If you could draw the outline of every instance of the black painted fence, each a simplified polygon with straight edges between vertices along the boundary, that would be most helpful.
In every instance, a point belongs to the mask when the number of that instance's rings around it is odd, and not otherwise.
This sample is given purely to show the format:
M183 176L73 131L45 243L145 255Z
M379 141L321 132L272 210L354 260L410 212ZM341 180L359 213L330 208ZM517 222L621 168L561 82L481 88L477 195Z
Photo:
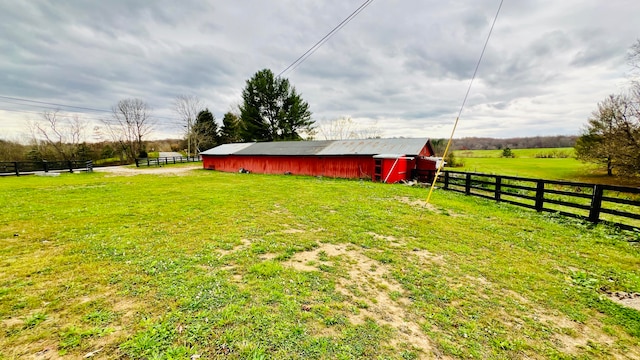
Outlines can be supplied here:
M197 162L202 161L201 156L189 156L187 157L169 157L147 158L139 158L135 159L136 167L145 166L158 166L172 164L193 162Z
M603 221L627 230L640 231L640 188L548 180L455 171L443 171L438 181L445 189L533 209L539 212L553 212L570 217L583 219L596 223Z
M90 160L71 160L69 161L41 161L19 162L0 162L0 175L13 175L17 176L24 175L29 175L37 173L42 173L68 171L72 173L75 171L86 171L91 172L93 169L93 162Z

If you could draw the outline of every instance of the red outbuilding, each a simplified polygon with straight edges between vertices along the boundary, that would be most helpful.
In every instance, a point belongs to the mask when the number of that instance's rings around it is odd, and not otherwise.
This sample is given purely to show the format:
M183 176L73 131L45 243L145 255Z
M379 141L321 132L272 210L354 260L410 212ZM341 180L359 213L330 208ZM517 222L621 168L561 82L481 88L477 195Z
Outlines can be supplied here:
M390 139L339 140L315 141L298 141L224 144L201 153L204 168L228 172L247 172L271 174L286 174L369 179L379 182L393 183L415 179L426 182L435 172L437 162L430 141L426 139L412 139L398 138Z

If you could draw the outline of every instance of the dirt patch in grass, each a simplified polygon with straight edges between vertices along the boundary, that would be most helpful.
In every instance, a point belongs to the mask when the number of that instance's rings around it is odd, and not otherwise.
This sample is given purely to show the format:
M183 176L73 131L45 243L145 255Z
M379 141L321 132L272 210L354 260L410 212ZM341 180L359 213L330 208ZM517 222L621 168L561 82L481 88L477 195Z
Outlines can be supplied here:
M608 294L608 298L613 301L621 305L640 311L640 293L629 293L617 291L612 293Z
M263 261L267 261L275 259L278 255L279 254L273 253L266 253L259 256L259 259Z
M9 318L7 319L3 319L1 322L3 326L8 328L10 327L19 326L23 326L24 322L24 320L19 318Z
M24 337L16 337L12 352L3 354L18 358L43 359L80 358L99 357L104 349L111 349L105 352L113 352L126 336L126 329L130 329L135 322L137 313L148 308L148 304L118 295L112 291L108 291L102 294L94 296L86 296L75 299L79 305L90 302L103 303L103 309L111 311L116 314L112 321L100 325L90 324L83 321L78 318L73 325L80 329L85 329L91 327L102 327L110 330L102 335L83 339L78 348L72 347L66 355L62 356L58 341L53 339L26 342ZM58 333L65 330L58 326L63 320L83 314L60 314L50 313L45 321L35 326L31 331L33 336L33 332L40 331ZM3 319L2 324L8 328L13 327L24 327L25 321L17 318ZM80 356L78 353L79 349L86 349ZM41 312L45 312L44 308Z
M216 250L221 256L225 256L236 252L244 249L250 246L251 242L247 239L241 239L240 242L242 242L238 245L236 245L229 249L220 249Z
M504 290L505 295L517 300L521 304L533 309L531 317L533 320L551 329L552 333L551 341L557 346L557 348L567 354L574 356L583 356L590 348L607 354L609 358L616 359L630 359L628 358L640 359L640 352L635 349L626 349L623 354L618 350L615 339L603 332L603 325L597 318L592 318L584 323L576 322L561 314L555 313L550 313L539 308L533 303L521 295L511 290ZM506 314L504 314L503 323L507 323L512 326L511 320L515 320L517 324L521 324L522 320Z
M602 332L602 324L596 320L591 320L585 323L579 323L562 316L546 314L535 314L534 319L554 329L555 333L551 339L558 347L568 354L573 355L583 355L584 351L590 348L597 349L604 349L610 358L617 359L640 358L640 353L629 348L624 354L614 351L615 347L615 339L608 335Z
M288 234L305 233L305 230L295 229L285 229L287 230L283 230L282 233Z
M432 211L437 212L438 212L438 209L433 205L429 203L428 203L424 200L415 200L411 199L408 197L396 197L395 199L403 203L410 205L410 206L415 207L425 208Z
M420 259L426 262L431 263L442 266L446 265L446 263L445 259L443 255L437 255L425 250L414 249L412 253L414 255Z
M366 233L376 239L381 240L388 242L388 245L394 247L403 246L404 242L397 239L396 237L392 236L387 236L371 232Z
M410 205L411 207L425 209L440 215L444 215L449 216L456 217L463 216L453 212L449 209L439 208L430 203L427 203L426 200L417 200L411 199L407 197L396 197L395 199L403 203Z
M336 290L346 296L359 309L356 314L350 312L348 319L355 324L363 324L368 317L379 323L388 325L397 330L397 336L390 345L405 343L426 354L432 353L433 349L426 335L421 329L417 319L405 309L411 303L405 296L405 291L400 285L389 277L389 271L385 265L366 256L348 245L323 244L314 250L297 254L283 264L301 271L318 271L322 265L330 265L343 267L347 275L337 279Z
M51 360L60 359L64 358L58 355L58 349L56 345L46 344L42 344L36 347L39 349L42 349L32 354L32 359L43 360Z

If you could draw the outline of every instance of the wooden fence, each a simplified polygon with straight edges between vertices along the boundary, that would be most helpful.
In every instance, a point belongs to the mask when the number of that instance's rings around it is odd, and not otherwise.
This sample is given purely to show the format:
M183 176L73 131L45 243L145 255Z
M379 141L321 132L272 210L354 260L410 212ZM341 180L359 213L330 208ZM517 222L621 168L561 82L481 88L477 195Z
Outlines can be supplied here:
M492 175L479 173L452 171L444 171L438 180L444 189L533 209L539 212L554 212L565 216L583 219L596 223L603 221L627 230L640 230L640 188L626 187L584 183Z
M158 166L170 164L184 163L193 162L197 162L202 161L201 156L189 156L185 157L169 157L147 158L139 158L135 159L136 167L145 166Z
M42 160L44 161L18 162L0 162L0 176L13 175L17 176L24 175L29 175L41 172L47 173L51 171L52 172L68 171L72 173L75 171L86 171L91 172L93 169L93 162L89 160L51 161Z

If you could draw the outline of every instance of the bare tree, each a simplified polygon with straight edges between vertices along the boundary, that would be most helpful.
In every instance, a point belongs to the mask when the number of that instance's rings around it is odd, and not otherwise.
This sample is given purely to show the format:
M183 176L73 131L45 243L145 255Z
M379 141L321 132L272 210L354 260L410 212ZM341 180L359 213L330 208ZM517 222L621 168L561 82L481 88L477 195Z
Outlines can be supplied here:
M42 116L42 121L37 121L29 124L33 142L39 147L48 147L53 150L57 157L65 161L76 160L78 153L79 145L85 141L85 131L87 126L87 122L80 119L78 115L68 116L64 116L57 110L53 111L45 111ZM41 152L46 154L46 150Z
M382 137L382 131L375 122L372 126L362 126L354 121L350 116L344 116L324 124L319 127L319 133L323 136L325 140L361 139L365 139L378 138Z
M576 154L578 159L585 161L606 165L608 175L613 175L614 170L619 174L631 176L640 175L640 112L637 107L638 102L626 95L611 95L598 104L598 108L589 119L584 133L577 141L575 148Z
M319 128L319 133L323 136L325 140L340 140L347 139L351 138L352 132L355 127L354 121L348 116L344 116L337 119L331 121L325 124L322 124Z
M120 100L112 109L113 115L111 120L102 120L107 133L115 143L119 144L123 153L128 160L135 159L144 149L144 138L150 134L153 129L154 123L151 117L151 110L145 102L139 99L130 99Z
M193 95L180 95L175 98L173 109L180 116L184 123L186 130L187 146L187 150L189 157L191 154L191 146L195 121L198 115L203 109L202 103L199 98Z
M640 91L640 38L630 47L627 57L629 64L631 67L631 80L632 86L636 92Z
M379 127L377 121L376 121L371 124L366 126L358 126L357 129L353 132L352 139L373 139L382 138L384 134L383 130Z

